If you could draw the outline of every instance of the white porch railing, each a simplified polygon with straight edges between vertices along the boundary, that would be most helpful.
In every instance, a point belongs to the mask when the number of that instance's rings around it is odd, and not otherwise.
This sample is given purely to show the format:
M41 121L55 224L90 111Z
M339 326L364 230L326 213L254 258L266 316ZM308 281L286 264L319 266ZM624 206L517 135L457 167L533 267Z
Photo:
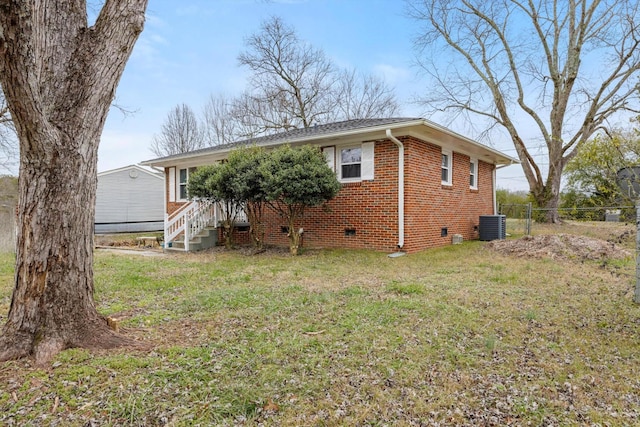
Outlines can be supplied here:
M213 223L213 224L217 224L215 204L210 201L199 201L196 209L192 211L187 215L187 219L185 227L184 244L185 251L189 252L189 245L191 237L196 235L206 227Z
M172 214L165 216L165 228L164 232L165 246L166 248L182 234L184 238L184 250L189 252L190 239L206 227L210 225L217 226L218 221L224 217L223 210L219 204L206 200L191 201ZM245 213L243 209L236 215L235 223L247 223L247 218Z
M193 236L197 234L212 221L215 223L215 204L207 200L191 201L170 215L165 215L165 227L164 232L165 246L174 241L179 236L184 233L185 243L185 250L188 250L188 246L189 236Z
M235 225L239 224L248 223L248 219L244 210L245 209L241 209L236 213L235 220ZM218 220L222 220L225 216L225 209L222 205L222 203L218 204L216 204L216 217Z

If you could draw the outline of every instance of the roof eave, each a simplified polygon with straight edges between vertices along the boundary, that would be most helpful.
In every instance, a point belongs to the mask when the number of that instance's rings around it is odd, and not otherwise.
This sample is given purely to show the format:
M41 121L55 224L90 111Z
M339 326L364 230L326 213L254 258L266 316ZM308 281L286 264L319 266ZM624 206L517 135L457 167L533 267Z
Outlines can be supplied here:
M294 138L283 138L265 142L257 145L264 147L271 147L286 144L296 144L341 138L346 138L360 134L373 134L379 132L383 133L388 129L392 130L406 128L425 126L484 151L488 152L494 164L501 165L519 164L519 160L506 155L499 151L475 141L428 120L420 118L371 126L339 131L335 131L314 135L310 135ZM139 164L147 166L166 167L188 162L193 159L209 157L213 160L217 158L223 159L227 153L243 145L239 144L233 146L220 149L212 146L210 150L187 153L144 161Z
M423 119L416 119L367 127L363 127L342 131L337 131L294 138L285 138L272 140L258 145L262 147L269 147L287 144L294 144L334 138L342 138L360 134L364 132L368 133L383 132L387 129L393 129L417 125L423 123ZM242 145L241 144L219 149L213 147L209 150L170 156L140 162L141 165L148 166L167 166L176 162L181 162L209 155L220 154L225 154Z
M520 161L497 150L464 136L438 124L425 119L419 120L427 126L438 130L439 131L461 140L471 145L486 151L488 151L498 160L495 164L505 165L518 164L520 163Z

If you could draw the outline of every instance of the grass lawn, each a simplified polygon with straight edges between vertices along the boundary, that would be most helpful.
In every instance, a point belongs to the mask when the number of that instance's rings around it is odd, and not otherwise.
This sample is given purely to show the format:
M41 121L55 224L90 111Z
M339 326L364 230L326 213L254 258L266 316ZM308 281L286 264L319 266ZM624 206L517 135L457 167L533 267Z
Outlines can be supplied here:
M35 369L29 360L0 364L0 425L263 425L374 425L640 425L640 306L633 303L635 260L601 262L514 258L489 251L481 241L466 243L392 259L383 254L365 251L307 251L296 259L277 252L248 256L237 251L158 257L127 256L98 252L96 256L96 300L100 313L121 318L124 333L154 344L152 352L115 351L100 353L69 349L59 355L49 370ZM0 254L0 325L7 317L13 280L13 255Z

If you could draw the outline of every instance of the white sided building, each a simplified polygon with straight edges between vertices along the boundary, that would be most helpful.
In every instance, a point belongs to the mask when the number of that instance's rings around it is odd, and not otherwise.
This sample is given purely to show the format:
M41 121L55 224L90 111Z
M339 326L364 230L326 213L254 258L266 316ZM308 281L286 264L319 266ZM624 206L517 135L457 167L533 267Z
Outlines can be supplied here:
M135 165L125 167L98 173L98 179L96 201L95 234L114 233L160 231L164 229L164 174Z

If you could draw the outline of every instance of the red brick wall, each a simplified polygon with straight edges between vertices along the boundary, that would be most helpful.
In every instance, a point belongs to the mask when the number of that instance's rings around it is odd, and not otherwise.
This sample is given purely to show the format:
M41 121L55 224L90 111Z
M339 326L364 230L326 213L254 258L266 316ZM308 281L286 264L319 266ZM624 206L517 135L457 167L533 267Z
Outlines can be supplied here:
M461 234L465 240L476 239L478 234L474 227L478 225L479 215L493 214L493 187L492 173L494 166L480 161L478 165L478 190L471 190L469 186L469 157L453 152L453 186L441 185L441 148L437 146L412 137L399 137L405 147L405 242L403 250L410 252L451 244L453 234ZM389 252L397 250L398 239L397 200L398 166L398 147L389 140L375 142L375 180L344 184L336 197L324 206L309 208L298 226L304 229L303 246L311 248L321 247L332 248L363 248ZM288 224L273 211L267 209L265 216L266 231L265 242L273 245L288 246L287 234L281 230ZM172 213L182 203L167 203L167 210ZM246 233L235 240L239 243L247 241ZM447 228L447 237L441 237L442 228Z
M493 214L493 165L482 162L478 165L478 190L471 190L469 184L469 157L458 153L453 153L453 186L441 185L441 147L410 137L400 138L405 146L405 242L403 250L410 252L451 244L453 234L461 234L465 240L478 239L477 227L479 215ZM375 180L345 184L337 196L324 207L309 208L300 226L304 229L304 247L317 247L365 248L389 252L397 250L398 239L397 200L398 160L398 148L389 140L375 142ZM280 231L287 223L272 211L266 215L267 232L264 240L269 244L288 246L287 233ZM355 235L345 235L345 229L355 230ZM442 228L447 228L447 237L441 237Z
M412 138L404 139L406 157L405 176L405 250L409 252L450 244L454 234L460 234L466 240L479 238L475 228L478 224L480 215L493 215L493 185L492 172L494 166L480 161L478 165L478 190L470 189L469 181L470 167L470 157L454 152L452 161L453 177L451 186L441 185L441 147ZM447 237L441 237L443 227L447 229Z
M397 243L397 148L389 141L382 141L375 144L375 180L344 184L338 195L324 206L309 208L306 212L300 226L304 229L303 242L304 247L367 248L384 251L394 251ZM271 210L267 214L267 233L264 240L269 244L288 245L287 235L280 229L288 224ZM345 229L355 230L355 235L346 235Z

